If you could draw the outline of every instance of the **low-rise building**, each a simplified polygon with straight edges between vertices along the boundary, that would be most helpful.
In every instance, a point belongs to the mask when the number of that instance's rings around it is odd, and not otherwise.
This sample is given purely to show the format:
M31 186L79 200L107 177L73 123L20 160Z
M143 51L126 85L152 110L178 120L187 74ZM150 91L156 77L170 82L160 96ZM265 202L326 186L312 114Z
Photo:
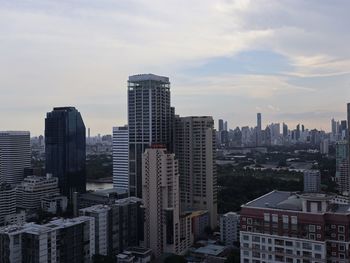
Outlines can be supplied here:
M239 218L240 218L239 214L238 214L234 212L228 212L220 217L220 236L221 242L222 242L226 245L234 245L234 243L239 242L239 227L240 223Z
M303 262L334 262L343 263L348 262L350 255L350 240L349 231L350 205L346 204L334 203L334 196L325 194L315 193L300 194L291 192L273 191L242 206L240 222L241 226L240 236L241 246L241 262L292 262L296 263Z
M16 214L16 192L15 187L9 184L0 184L0 226L3 226L5 223L5 216Z

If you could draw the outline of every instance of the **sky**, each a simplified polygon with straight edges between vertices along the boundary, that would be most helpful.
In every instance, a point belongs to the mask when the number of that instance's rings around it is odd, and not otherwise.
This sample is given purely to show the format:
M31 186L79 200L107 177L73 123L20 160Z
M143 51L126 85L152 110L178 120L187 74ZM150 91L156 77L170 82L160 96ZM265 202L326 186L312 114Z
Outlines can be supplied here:
M165 0L0 0L0 130L29 130L34 135L43 134L45 114L57 106L75 106L81 113L86 126L90 128L92 135L111 133L113 126L124 125L127 121L127 80L129 75L151 73L170 77L172 104L176 109L176 113L182 116L197 115L209 115L227 120L230 128L247 125L254 126L256 122L256 112L262 112L263 126L271 122L286 122L290 127L303 122L307 128L330 129L330 118L346 119L346 103L350 102L350 2L346 0L281 0Z

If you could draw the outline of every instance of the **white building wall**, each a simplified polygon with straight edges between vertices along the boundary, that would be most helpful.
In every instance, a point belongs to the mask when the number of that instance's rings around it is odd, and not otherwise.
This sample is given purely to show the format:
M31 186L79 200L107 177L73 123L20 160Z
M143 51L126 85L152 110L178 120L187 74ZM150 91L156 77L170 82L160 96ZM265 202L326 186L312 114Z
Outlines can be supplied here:
M129 190L129 135L128 126L122 126L120 127L113 127L113 184L114 188L118 188L122 189Z

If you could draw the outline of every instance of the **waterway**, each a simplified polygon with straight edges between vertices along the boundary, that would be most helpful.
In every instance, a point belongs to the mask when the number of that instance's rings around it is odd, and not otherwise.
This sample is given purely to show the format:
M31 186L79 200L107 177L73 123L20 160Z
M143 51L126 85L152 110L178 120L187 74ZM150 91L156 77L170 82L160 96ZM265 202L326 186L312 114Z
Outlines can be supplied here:
M87 190L100 190L104 189L113 188L113 184L111 183L99 183L93 182L95 183L87 182L86 187Z

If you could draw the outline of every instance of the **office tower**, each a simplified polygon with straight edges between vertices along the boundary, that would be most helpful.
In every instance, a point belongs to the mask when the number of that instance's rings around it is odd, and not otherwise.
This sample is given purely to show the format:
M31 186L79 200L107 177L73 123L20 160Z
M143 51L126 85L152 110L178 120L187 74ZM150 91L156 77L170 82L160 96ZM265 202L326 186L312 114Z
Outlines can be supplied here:
M332 141L336 141L336 135L337 131L336 122L333 117L331 120L331 135Z
M228 131L228 123L226 120L224 123L224 130L227 131Z
M59 193L58 182L58 178L54 177L48 173L46 177L33 176L29 176L24 179L17 187L16 191L17 207L27 210L39 210L41 207L41 201L45 196Z
M256 136L256 146L261 146L262 136L261 132L262 130L262 118L261 113L257 113L257 119Z
M57 107L47 114L45 121L45 138L46 172L51 174L59 179L59 186L62 194L70 198L74 192L84 193L86 189L86 170L85 166L86 156L86 145L85 126L80 113L73 107Z
M113 188L124 189L129 191L129 135L128 126L127 125L120 127L113 127Z
M223 119L219 119L218 122L218 131L220 132L224 130L224 120Z
M16 212L16 190L14 185L7 184L3 183L4 184L0 184L0 226L4 225L5 221L5 216L13 214L17 213Z
M231 246L235 245L235 243L239 242L239 234L240 218L239 214L238 214L234 212L228 212L220 217L220 234L221 242L227 246Z
M336 145L336 180L338 187L338 189L340 193L349 195L350 193L350 185L349 164L349 145L347 141L338 141Z
M41 225L33 223L27 223L23 225L13 225L0 228L0 262L8 263L37 262L77 263L86 262L91 262L92 257L95 253L95 233L94 218L81 216L71 219L61 219L53 220L46 224Z
M172 120L174 112L170 105L170 85L169 78L150 74L142 74L138 75L130 76L128 82L128 116L129 138L129 188L130 196L142 197L142 155L147 148L154 144L162 144L166 146L169 151L173 151L172 128L173 130Z
M336 204L334 195L318 194L300 194L288 192L276 191L272 191L242 206L241 213L241 230L240 232L241 262L347 262L349 258L349 243L350 239L348 234L350 229L348 224L349 218L350 204Z
M24 176L24 168L31 168L31 158L30 137L30 133L26 131L0 131L0 183L4 183L15 184L19 183L23 180Z
M144 232L144 246L151 249L157 258L164 253L172 253L179 254L183 251L179 251L180 237L180 219L179 194L179 183L178 162L175 158L174 154L167 153L166 148L159 146L153 146L155 147L146 149L142 157L143 172L142 181L143 190L142 191L143 198L145 219Z
M110 205L96 205L79 210L79 214L96 218L95 219L95 250L97 254L114 256L129 247L138 246L141 239L143 239L143 215L141 206L142 204L142 200L135 197L129 197L124 199L121 199Z
M175 151L176 157L179 161L180 183L180 189L181 211L196 209L194 210L208 210L210 217L210 224L213 229L217 226L217 183L215 159L215 137L214 122L212 117L205 116L197 117L194 116L190 117L177 117L175 122L176 132L176 146Z
M310 193L314 192L315 193L320 192L321 180L320 170L305 170L304 173L304 192L308 192Z

